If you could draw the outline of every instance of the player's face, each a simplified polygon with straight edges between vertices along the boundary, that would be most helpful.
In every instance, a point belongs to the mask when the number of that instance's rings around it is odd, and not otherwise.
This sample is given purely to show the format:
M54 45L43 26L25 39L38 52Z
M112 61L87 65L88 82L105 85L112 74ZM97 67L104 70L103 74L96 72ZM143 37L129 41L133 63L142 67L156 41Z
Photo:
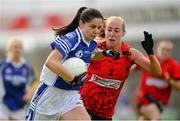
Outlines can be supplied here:
M107 45L109 48L110 49L114 49L114 47L118 45L118 47L121 40L122 36L123 37L125 33L123 30L122 24L119 19L109 19L111 20L106 20L105 36L106 41Z
M172 49L172 45L168 43L164 42L162 44L161 42L157 49L157 54L160 58L162 60L167 60L171 55Z
M90 41L94 39L100 32L103 25L103 20L100 18L95 18L90 21L85 23L84 24L81 20L80 23L80 28L83 34L86 41Z
M10 51L13 58L19 58L17 59L21 58L23 51L23 46L21 42L19 41L17 41L11 45Z

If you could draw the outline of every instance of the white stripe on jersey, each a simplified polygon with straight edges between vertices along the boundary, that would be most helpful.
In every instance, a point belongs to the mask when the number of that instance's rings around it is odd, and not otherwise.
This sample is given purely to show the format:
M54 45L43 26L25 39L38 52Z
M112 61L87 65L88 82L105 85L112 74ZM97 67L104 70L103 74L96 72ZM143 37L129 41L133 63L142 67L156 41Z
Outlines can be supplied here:
M35 105L32 105L31 103L30 108L31 109L34 111L35 109Z
M59 41L59 45L64 48L65 51L63 51L67 54L69 52L67 46L62 42L64 41Z
M59 35L57 38L57 42L64 42L62 43L66 44L66 45L70 50L71 45L69 43L66 39L62 40Z
M72 45L71 44L66 38L63 42L66 44L70 51Z
M64 39L63 41L60 41L67 47L65 48L69 51L68 52L70 51L70 46L67 42L66 43Z
M63 50L65 53L66 55L68 52L66 45L62 43L63 42L56 39L55 42L56 44L60 45L61 49L63 49Z
M69 49L69 51L71 47L71 43L68 42L67 39L65 39L62 41L61 40L61 39L58 35L58 41L62 42L64 42L65 45L66 43L66 45Z

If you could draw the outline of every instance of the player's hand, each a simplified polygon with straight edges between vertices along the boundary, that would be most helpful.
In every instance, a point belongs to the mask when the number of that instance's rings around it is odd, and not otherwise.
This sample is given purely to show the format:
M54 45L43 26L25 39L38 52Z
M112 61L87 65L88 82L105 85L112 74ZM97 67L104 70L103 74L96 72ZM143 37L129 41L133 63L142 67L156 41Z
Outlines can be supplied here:
M79 75L74 77L74 79L69 83L74 86L79 86L83 85L85 81L87 76L87 72L85 72Z
M153 41L152 34L151 34L146 31L144 31L144 39L145 40L141 41L141 43L144 49L148 55L153 55L154 54L153 49L154 42Z
M28 93L23 96L23 100L25 103L29 103L31 101L32 95Z
M103 50L103 55L109 57L113 57L115 61L116 60L120 58L120 53L116 51L112 50Z

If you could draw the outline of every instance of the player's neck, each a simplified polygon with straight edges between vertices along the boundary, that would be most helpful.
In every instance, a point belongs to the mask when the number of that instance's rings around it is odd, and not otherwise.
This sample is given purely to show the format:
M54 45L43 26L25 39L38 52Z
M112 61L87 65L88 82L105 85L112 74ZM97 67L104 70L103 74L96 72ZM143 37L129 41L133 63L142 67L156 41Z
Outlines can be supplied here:
M21 62L21 58L17 57L12 57L12 61L17 64Z

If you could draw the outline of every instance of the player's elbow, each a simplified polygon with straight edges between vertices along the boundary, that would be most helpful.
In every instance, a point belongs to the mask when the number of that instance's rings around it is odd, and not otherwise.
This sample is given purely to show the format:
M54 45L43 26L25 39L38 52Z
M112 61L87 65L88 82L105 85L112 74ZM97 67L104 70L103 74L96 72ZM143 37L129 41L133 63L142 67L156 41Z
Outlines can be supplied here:
M46 67L50 67L50 66L52 62L48 60L47 59L45 63Z
M180 91L180 85L176 86L174 86L174 88L175 90Z
M55 64L55 62L53 60L49 59L47 59L45 63L46 67L49 67L47 68L52 69Z
M177 84L175 87L176 90L180 91L180 79L179 81L178 79Z

